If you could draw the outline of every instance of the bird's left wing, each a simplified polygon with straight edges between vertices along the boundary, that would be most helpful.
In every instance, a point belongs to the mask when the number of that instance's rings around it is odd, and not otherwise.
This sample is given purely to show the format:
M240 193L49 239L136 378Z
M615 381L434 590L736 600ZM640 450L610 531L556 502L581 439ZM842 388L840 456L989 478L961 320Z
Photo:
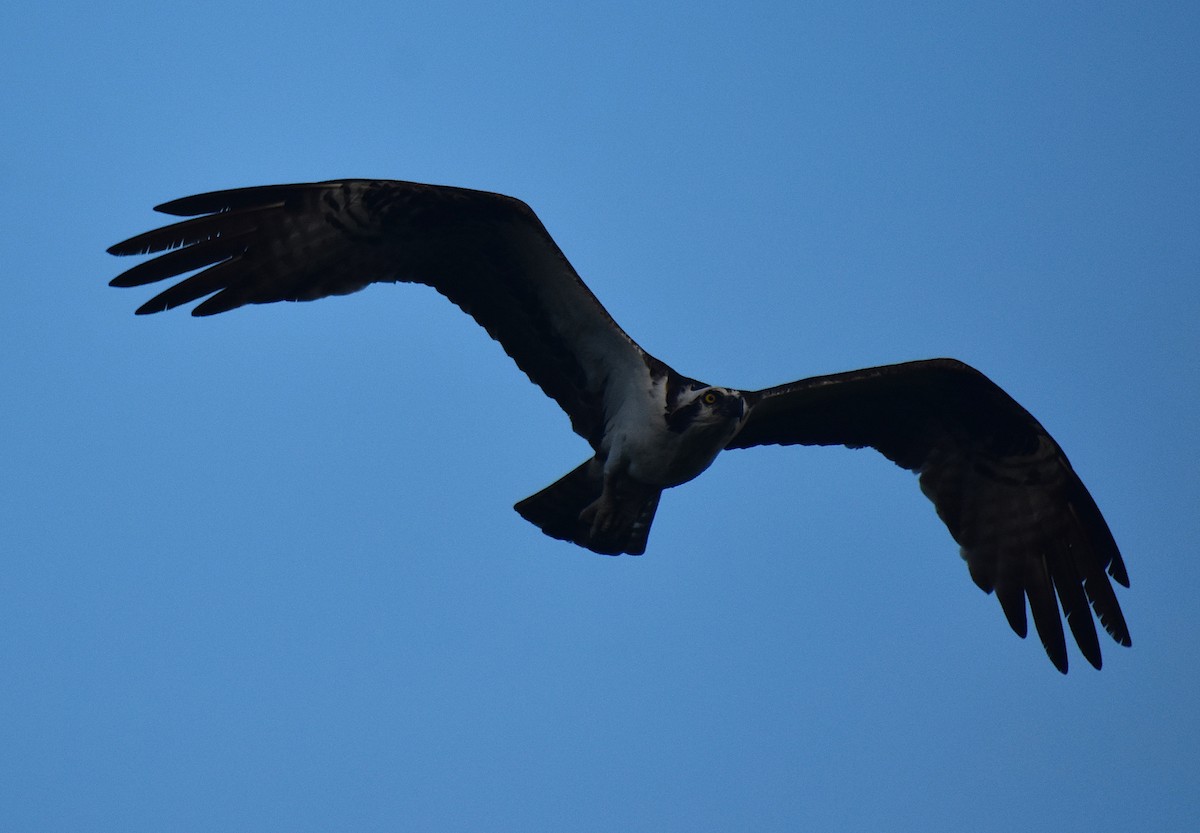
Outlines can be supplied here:
M842 445L854 448L873 447L902 467L918 473L920 485L960 547L975 582L988 593L994 590L1013 630L1026 636L1026 597L1044 647L1055 666L1065 673L1068 664L1056 594L1083 655L1099 669L1101 654L1088 602L1108 633L1121 645L1130 645L1129 632L1108 577L1128 587L1126 568L1105 520L1058 444L1026 410L984 375L957 360L939 359L866 369L809 379L745 395L751 404L746 422L726 447L739 448L771 444Z
M200 270L161 292L137 310L139 314L159 312L204 298L191 314L209 316L247 304L308 300L354 292L373 282L417 282L430 285L468 313L496 339L524 372L567 412L576 431L595 445L603 428L603 397L610 380L643 366L643 351L618 326L584 284L531 209L519 200L494 193L397 181L343 180L317 183L240 188L185 197L156 207L159 212L193 218L141 234L108 249L114 255L161 254L124 272L110 283L115 286L138 286Z

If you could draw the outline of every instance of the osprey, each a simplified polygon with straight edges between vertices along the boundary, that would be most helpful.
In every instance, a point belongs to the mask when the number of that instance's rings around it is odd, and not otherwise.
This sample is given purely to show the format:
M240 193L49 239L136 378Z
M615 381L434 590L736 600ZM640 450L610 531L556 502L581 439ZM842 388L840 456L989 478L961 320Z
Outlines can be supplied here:
M952 358L917 361L811 378L753 392L717 386L683 376L639 347L613 320L571 266L533 211L517 198L467 189L393 181L340 180L217 191L170 201L155 210L189 219L127 239L107 250L116 256L163 253L116 276L110 285L129 288L192 273L139 307L137 314L160 312L204 298L191 312L204 317L248 304L309 300L354 292L374 282L417 282L431 286L476 319L540 389L560 405L595 454L560 480L514 506L517 512L548 535L605 554L642 554L662 492L699 476L722 450L763 445L837 445L873 448L918 476L920 486L955 539L978 587L997 596L1012 630L1026 636L1026 599L1046 653L1064 674L1067 660L1059 603L1082 654L1098 669L1102 655L1088 603L1107 632L1122 646L1132 641L1108 576L1128 587L1127 571L1105 520L1058 444L1026 410L980 372Z

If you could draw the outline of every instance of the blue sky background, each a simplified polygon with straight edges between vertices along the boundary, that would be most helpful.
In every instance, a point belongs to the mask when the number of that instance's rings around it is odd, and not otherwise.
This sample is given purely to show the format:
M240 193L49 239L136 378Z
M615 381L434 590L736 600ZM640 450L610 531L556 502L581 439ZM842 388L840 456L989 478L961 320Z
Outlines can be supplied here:
M1195 830L1200 822L1200 475L1196 428L1200 397L1200 12L1187 3L665 4L117 3L6 4L0 12L0 222L5 298L0 308L0 668L0 829L8 831L560 831ZM1135 647L1105 643L1105 670L1093 672L1072 647L1070 676L1060 677L1036 643L1011 634L995 600L979 593L914 478L875 454L834 449L754 450L723 455L703 478L665 495L645 558L603 558L545 538L510 506L572 468L588 453L563 416L469 319L426 288L385 286L321 303L248 308L212 319L131 314L152 293L105 286L125 266L103 249L160 222L151 205L214 188L350 176L410 179L501 191L529 201L608 309L646 348L688 375L744 388L881 363L948 355L976 364L1027 406L1060 440L1110 522L1134 581L1121 595Z

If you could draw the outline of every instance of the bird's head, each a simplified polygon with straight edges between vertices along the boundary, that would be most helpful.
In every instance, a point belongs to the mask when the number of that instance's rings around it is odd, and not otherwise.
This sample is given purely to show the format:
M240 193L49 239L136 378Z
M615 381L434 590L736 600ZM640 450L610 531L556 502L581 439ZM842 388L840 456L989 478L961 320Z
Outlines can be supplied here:
M727 388L697 384L680 390L673 406L666 415L667 424L670 430L681 433L693 430L709 431L719 429L727 430L731 435L744 418L747 411L747 403L741 393Z

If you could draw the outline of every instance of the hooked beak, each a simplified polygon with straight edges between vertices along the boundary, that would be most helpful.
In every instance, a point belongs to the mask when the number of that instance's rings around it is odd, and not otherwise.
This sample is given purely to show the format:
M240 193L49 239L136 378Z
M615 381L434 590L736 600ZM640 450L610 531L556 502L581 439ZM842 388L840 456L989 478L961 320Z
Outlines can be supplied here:
M745 401L743 397L739 396L734 396L726 399L722 406L722 414L728 418L737 420L741 420L745 415Z

